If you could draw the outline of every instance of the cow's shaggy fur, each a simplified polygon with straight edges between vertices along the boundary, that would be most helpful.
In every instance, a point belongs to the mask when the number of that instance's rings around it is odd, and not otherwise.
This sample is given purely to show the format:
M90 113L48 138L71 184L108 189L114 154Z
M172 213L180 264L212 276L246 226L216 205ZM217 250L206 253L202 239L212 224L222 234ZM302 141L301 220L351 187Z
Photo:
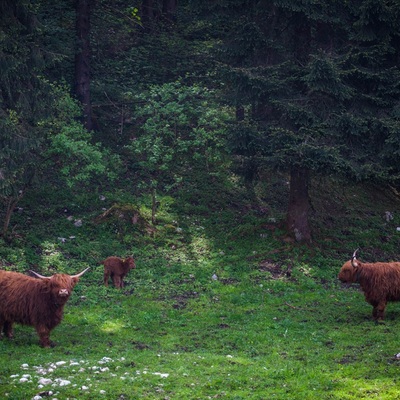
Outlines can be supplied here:
M123 288L124 284L123 280L129 271L130 270L136 268L135 263L133 257L129 257L125 259L115 256L111 256L102 261L102 263L104 266L104 283L106 287L110 276L113 282L113 283L116 288Z
M341 282L350 283L359 283L364 293L366 301L373 306L373 310L372 315L375 320L383 320L384 318L387 301L400 301L400 262L389 262L363 263L356 259L356 250L351 260L347 261L342 267L338 277Z
M50 347L52 344L50 340L50 333L62 320L64 306L68 300L74 287L78 282L80 277L87 269L77 275L72 276L65 274L56 274L50 277L44 277L32 271L39 279L28 276L20 273L0 270L0 335L2 331L6 337L13 338L13 324L16 323L33 326L36 330L42 347Z

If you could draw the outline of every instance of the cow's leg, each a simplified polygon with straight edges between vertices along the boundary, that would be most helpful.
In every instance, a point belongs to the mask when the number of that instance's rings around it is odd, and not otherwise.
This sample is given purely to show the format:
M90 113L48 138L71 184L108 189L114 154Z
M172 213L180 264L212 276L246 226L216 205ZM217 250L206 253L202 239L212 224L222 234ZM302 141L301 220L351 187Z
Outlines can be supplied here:
M4 335L8 338L12 339L14 337L13 330L13 323L9 321L4 321L3 325L3 329Z
M384 320L385 311L386 305L386 301L382 301L378 303L373 305L373 318L378 321L383 320Z
M377 320L384 320L385 315L386 301L379 303L377 311Z
M43 347L52 347L53 344L52 343L49 338L50 336L50 331L47 327L43 326L37 326L36 329L38 336L39 336L40 344Z
M2 333L3 333L5 337L10 338L10 339L13 338L13 323L9 321L2 319L0 321L0 337Z

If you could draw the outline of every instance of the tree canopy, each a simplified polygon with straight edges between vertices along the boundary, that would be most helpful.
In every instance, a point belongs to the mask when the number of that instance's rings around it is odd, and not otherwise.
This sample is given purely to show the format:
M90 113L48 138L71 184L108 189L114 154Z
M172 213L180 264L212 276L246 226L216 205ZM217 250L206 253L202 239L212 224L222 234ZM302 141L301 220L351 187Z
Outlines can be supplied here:
M321 1L286 1L260 2L232 1L229 8L215 5L214 11L229 20L226 37L218 48L219 72L222 80L227 83L227 101L241 112L231 138L232 149L251 161L246 164L253 170L265 165L290 171L292 191L287 223L289 230L296 231L301 239L310 240L310 231L305 221L309 206L307 187L311 174L340 174L356 180L398 181L398 160L392 149L399 132L398 110L399 98L399 24L397 3L388 1L331 2ZM246 174L254 177L255 171Z

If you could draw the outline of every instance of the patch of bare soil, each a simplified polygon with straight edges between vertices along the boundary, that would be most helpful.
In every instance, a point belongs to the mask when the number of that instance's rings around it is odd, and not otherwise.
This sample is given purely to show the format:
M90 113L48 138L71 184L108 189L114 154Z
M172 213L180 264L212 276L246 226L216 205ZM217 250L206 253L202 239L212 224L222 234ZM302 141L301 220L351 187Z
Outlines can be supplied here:
M186 308L187 304L190 299L197 298L199 297L199 292L189 291L172 297L175 302L172 306L175 309L182 309Z
M268 260L265 260L260 263L259 267L260 271L265 271L269 272L272 276L273 279L279 279L285 277L290 277L291 275L291 271L292 267L290 265L288 266L283 266L282 264L278 263L274 263Z

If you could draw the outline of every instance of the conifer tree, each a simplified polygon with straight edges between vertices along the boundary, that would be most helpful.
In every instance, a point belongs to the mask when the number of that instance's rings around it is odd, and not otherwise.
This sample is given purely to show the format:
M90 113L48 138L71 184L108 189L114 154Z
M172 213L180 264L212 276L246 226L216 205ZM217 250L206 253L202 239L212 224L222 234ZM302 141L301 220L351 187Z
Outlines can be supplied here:
M35 183L36 179L57 169L67 184L73 185L87 181L94 174L107 175L107 162L104 151L96 144L91 143L91 136L77 120L81 112L76 103L71 97L64 85L50 79L54 76L47 67L55 62L46 49L46 32L50 27L38 22L36 11L44 4L37 2L34 8L29 2L18 0L0 1L0 189L0 216L4 224L0 234L6 238L13 211L27 190ZM113 164L119 164L114 157Z
M82 104L84 112L83 119L84 125L89 131L93 129L92 113L92 109L90 91L91 74L90 63L90 28L91 6L91 0L78 0L76 3L76 24L77 46L75 57L75 90L77 97Z
M0 66L0 201L3 205L4 214L2 231L3 236L7 231L12 213L34 178L34 169L31 165L34 161L34 155L40 144L40 140L32 126L40 113L39 101L45 101L45 90L40 78L32 73L33 68L40 68L41 62L40 50L34 45L35 31L35 18L23 2L9 0L0 3L0 57L1 61ZM18 40L21 36L25 37L23 42Z
M236 107L238 118L231 140L232 147L247 160L251 170L249 176L254 176L257 166L264 165L286 170L290 175L289 203L286 222L288 230L298 241L311 241L311 231L309 220L310 203L308 189L311 177L317 174L341 174L353 179L398 179L399 125L398 121L399 77L398 59L400 27L396 2L382 0L349 2L344 0L294 1L281 0L256 2L233 0L228 2L204 2L201 7L212 7L206 12L213 22L224 20L223 44L220 48L220 75L227 84L227 95L232 105Z

